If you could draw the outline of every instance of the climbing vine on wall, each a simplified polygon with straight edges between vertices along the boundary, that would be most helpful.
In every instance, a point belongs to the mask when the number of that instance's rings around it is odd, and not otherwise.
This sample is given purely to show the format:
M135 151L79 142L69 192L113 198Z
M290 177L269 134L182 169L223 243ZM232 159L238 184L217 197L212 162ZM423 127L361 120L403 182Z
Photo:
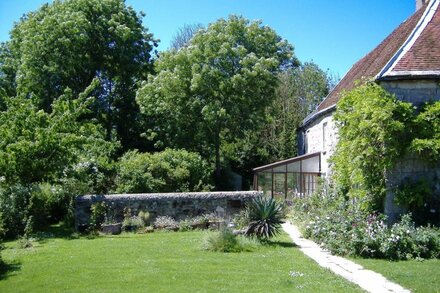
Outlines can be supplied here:
M411 144L414 129L413 124L414 108L411 104L399 101L391 94L375 83L366 83L345 94L338 104L336 113L334 117L339 129L339 141L332 159L334 166L334 179L339 191L351 198L362 198L365 203L364 208L368 210L382 210L382 202L386 193L385 174L391 169L398 158L402 157Z
M415 152L419 154L426 159L433 162L437 162L440 157L440 101L430 104L425 105L419 115L415 119L416 135L413 140L410 147L411 151Z

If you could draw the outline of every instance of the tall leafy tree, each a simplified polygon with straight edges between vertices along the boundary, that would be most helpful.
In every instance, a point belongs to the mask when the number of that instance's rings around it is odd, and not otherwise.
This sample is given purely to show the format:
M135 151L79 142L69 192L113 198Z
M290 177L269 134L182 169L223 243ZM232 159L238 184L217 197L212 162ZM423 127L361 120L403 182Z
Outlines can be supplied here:
M319 66L312 62L306 62L298 67L286 70L282 72L278 75L279 81L275 98L268 112L269 120L263 132L264 140L264 145L271 161L285 159L295 156L297 152L296 131L301 125L306 116L310 114L328 94L334 83L333 79L329 73L322 70Z
M182 48L178 51L172 51L162 54L156 64L157 76L150 76L138 92L137 99L142 111L157 123L155 127L148 129L149 136L159 145L165 145L199 151L215 163L216 177L219 178L221 167L221 146L225 143L232 142L243 136L247 130L255 129L263 120L266 108L272 101L277 83L277 74L282 67L297 62L293 57L293 48L270 28L256 21L252 22L242 17L232 16L227 19L221 19L210 25L207 29L196 34L191 40L189 46Z
M0 112L0 167L0 177L6 184L11 185L16 183L23 184L30 184L46 181L50 182L62 177L67 168L76 163L89 152L94 152L93 157L105 156L107 152L114 149L114 143L105 141L100 128L92 123L82 121L81 117L91 111L87 108L94 100L88 97L93 88L97 86L97 82L93 82L78 98L73 99L71 90L67 90L53 103L52 112L48 113L35 107L30 99L21 96L5 99L6 109Z
M230 161L230 167L245 177L243 179L244 186L251 185L253 176L252 168L262 165L296 156L297 154L297 138L296 133L306 116L311 113L327 94L334 84L334 78L330 75L328 71L324 71L312 62L305 62L305 63L295 67L284 70L278 74L278 84L276 90L275 96L271 104L267 109L266 118L265 122L258 128L247 132L243 139L231 144L224 148Z
M0 47L0 86L9 96L20 95L32 98L38 106L48 112L52 111L52 102L68 88L72 91L72 96L76 96L89 86L94 77L100 80L100 87L93 93L97 98L93 106L94 112L93 117L99 120L106 129L108 139L119 139L126 148L135 146L138 139L137 123L139 111L135 101L136 82L152 70L151 55L156 42L153 37L142 25L142 14L138 14L122 0L71 0L61 1L57 0L50 4L46 4L37 11L26 14L12 29L9 41Z

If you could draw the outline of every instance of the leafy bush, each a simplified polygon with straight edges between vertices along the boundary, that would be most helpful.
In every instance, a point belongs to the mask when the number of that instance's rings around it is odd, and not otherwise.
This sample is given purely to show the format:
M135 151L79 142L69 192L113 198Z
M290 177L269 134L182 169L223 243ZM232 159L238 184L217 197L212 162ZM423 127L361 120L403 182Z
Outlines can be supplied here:
M437 228L427 227L416 227L410 215L404 215L401 220L390 227L386 226L386 216L379 214L367 214L362 207L362 202L349 201L342 197L332 194L317 193L308 198L297 199L293 206L293 219L301 224L305 237L312 239L333 253L341 255L355 255L364 257L381 258L397 260L413 258L434 258L440 256L440 232Z
M122 229L125 231L138 231L142 228L148 225L150 220L150 216L148 212L140 211L137 216L133 216L130 208L125 208L124 211L124 219L122 223Z
M235 215L233 221L237 229L242 229L247 228L250 223L249 214L249 209L245 208L246 209L243 209L238 213Z
M176 220L171 217L167 216L160 216L156 218L154 222L154 228L168 230L176 230L179 228L179 224Z
M249 236L255 236L259 239L268 239L278 234L281 228L283 213L283 209L282 205L272 198L266 197L257 197L251 201L248 207L249 211L249 224L244 235Z
M141 217L137 216L131 216L133 217L125 218L124 219L122 223L122 229L125 231L136 231L144 227L145 227L145 223L143 219Z
M209 182L211 171L209 166L198 154L189 152L184 150L178 150L166 149L165 151L157 153L140 153L136 151L127 152L120 160L116 180L117 188L117 192L135 193L144 192L167 192L190 191L200 191L210 189Z
M188 219L190 218L182 220L179 223L179 231L184 232L190 231L193 230L192 219Z
M438 162L440 158L440 100L431 104L427 104L422 110L420 114L416 117L415 122L417 129L415 139L411 143L410 149L421 155L430 161L434 162Z
M252 251L253 247L257 245L257 243L247 240L241 237L234 234L231 230L227 229L223 229L217 232L210 233L206 236L203 243L203 247L205 250L217 252L235 252Z
M100 229L102 225L106 220L106 216L108 211L108 207L106 203L104 202L98 202L91 205L90 222L89 228L92 230L96 231Z
M142 209L138 214L138 216L143 222L145 226L148 226L150 223L150 213L146 211L142 211Z
M375 210L381 210L386 190L384 171L391 169L397 159L401 157L409 146L411 141L411 137L409 129L413 116L413 106L409 103L398 101L395 96L389 93L375 83L367 83L347 92L338 103L334 117L339 130L339 138L332 161L334 162L334 172L333 176L339 189L353 199L363 198L363 208L371 212Z

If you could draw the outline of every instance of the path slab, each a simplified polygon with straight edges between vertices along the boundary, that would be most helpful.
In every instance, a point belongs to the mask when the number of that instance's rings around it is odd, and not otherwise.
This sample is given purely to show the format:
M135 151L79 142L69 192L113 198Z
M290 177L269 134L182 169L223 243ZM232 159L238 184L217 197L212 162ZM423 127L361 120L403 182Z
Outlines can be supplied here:
M365 269L360 265L341 257L333 255L319 247L315 242L302 237L298 229L293 225L287 222L282 225L283 229L287 232L293 241L300 249L303 253L314 260L321 266L328 269L350 281L358 285L363 289L369 292L379 293L384 292L409 293L410 291L397 284L390 281L380 274L370 270Z

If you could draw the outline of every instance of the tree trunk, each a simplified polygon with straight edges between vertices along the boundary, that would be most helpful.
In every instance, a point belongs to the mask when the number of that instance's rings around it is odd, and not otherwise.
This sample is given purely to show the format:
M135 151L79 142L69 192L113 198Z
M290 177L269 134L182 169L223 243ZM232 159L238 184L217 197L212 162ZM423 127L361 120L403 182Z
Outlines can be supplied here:
M219 190L219 188L221 185L221 174L220 155L220 133L221 132L217 131L215 139L215 180L216 190Z

